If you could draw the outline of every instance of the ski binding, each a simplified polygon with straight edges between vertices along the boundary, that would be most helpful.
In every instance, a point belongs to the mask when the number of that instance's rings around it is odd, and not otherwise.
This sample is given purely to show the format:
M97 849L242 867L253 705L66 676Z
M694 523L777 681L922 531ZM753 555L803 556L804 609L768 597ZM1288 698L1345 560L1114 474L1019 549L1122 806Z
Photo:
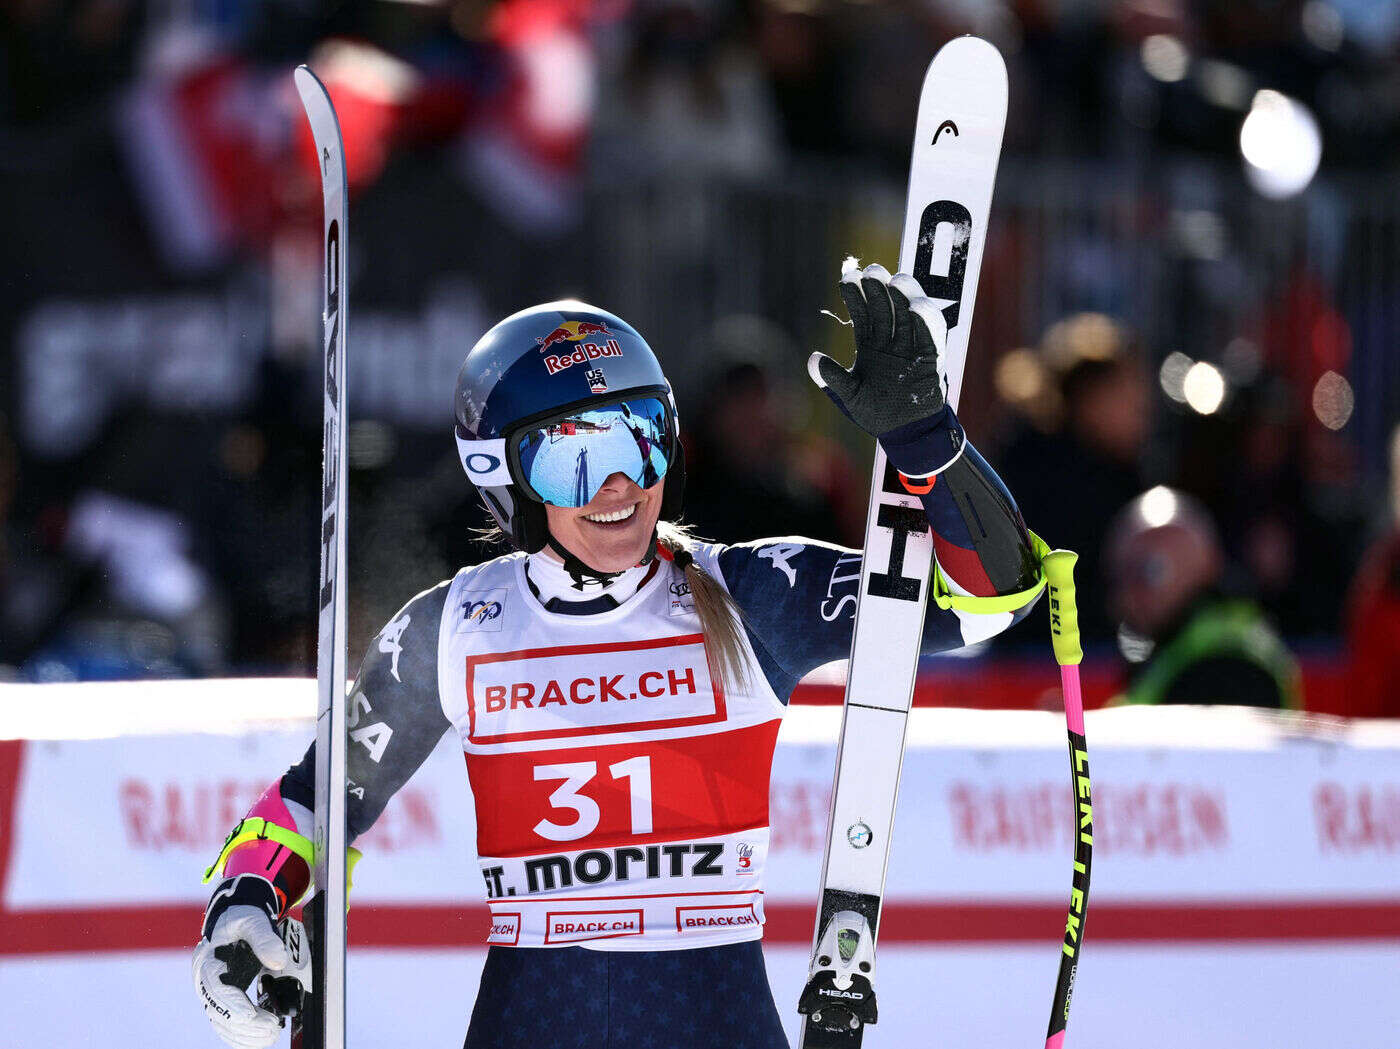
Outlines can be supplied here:
M813 957L812 975L802 993L798 1007L799 1014L808 1015L808 1032L814 1028L828 1034L858 1037L864 1025L877 1023L877 1010L874 989L874 938L865 917L854 911L839 911L830 919L819 941Z

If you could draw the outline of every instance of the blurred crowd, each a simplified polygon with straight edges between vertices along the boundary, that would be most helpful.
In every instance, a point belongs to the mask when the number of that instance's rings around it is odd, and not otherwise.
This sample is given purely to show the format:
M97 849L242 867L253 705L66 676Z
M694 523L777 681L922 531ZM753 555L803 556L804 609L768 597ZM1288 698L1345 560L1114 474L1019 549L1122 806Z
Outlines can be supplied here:
M1400 154L1400 0L958 0L881 3L844 0L389 0L145 3L138 0L13 0L0 14L0 675L27 680L307 672L314 664L319 458L319 193L314 159L289 72L307 60L329 85L341 117L350 169L351 651L358 651L409 595L496 551L476 537L484 521L448 440L451 386L464 352L495 319L532 303L576 294L626 317L650 338L677 386L691 472L687 516L700 533L727 542L790 533L860 544L871 451L804 381L805 354L843 345L834 280L843 254L893 263L919 82L936 47L964 31L991 38L1008 58L1012 102L960 414L1042 537L1081 552L1081 610L1090 653L1122 661L1128 694L1199 701L1211 689L1159 681L1170 654L1237 661L1204 676L1261 705L1305 705L1294 659L1350 660L1356 713L1400 713L1385 687L1400 640L1399 498L1384 498L1400 401L1400 207L1389 188ZM1305 106L1323 143L1318 177L1289 197L1260 184L1241 161L1240 124L1270 91ZM1003 652L1044 641L1030 622L996 643ZM1191 647L1204 630L1228 649Z

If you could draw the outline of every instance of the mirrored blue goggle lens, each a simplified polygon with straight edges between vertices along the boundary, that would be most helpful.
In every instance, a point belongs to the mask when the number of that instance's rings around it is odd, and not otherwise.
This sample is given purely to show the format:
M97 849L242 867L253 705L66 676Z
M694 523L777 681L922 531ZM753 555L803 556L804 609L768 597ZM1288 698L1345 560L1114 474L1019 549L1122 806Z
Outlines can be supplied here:
M515 436L522 482L542 501L558 506L576 508L588 505L608 478L620 472L644 489L653 486L666 475L673 453L665 404L657 398L638 398L599 408L592 408L541 423Z

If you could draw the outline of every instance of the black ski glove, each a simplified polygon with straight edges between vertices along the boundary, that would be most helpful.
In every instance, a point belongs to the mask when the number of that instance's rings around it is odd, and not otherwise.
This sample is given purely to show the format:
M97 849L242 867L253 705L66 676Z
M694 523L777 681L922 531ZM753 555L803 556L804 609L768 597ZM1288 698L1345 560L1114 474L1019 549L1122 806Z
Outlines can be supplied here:
M855 258L845 260L840 289L851 320L857 353L849 371L821 352L810 355L808 373L847 417L868 433L878 438L896 467L907 476L926 476L940 472L960 455L964 441L962 429L946 401L948 384L944 359L947 336L947 324L938 305L926 296L913 276L901 273L892 277L879 263L859 269Z

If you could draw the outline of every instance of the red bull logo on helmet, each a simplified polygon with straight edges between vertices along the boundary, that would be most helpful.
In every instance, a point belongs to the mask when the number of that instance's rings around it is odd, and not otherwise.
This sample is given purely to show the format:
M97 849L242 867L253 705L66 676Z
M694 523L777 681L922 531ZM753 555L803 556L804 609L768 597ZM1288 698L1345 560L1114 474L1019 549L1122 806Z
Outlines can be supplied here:
M578 343L570 352L549 354L544 360L549 375L553 375L576 364L583 364L606 357L622 357L622 349L606 324L587 321L565 321L548 334L536 339L541 352L545 352L556 346L565 347L570 343ZM584 342L591 336L605 336L605 340Z
M570 353L550 354L543 359L549 375L553 375L576 364L583 364L607 357L621 357L623 352L617 340L611 338L602 343L590 342L580 342Z
M612 334L605 324L586 321L565 321L551 332L536 340L542 352L556 345L561 345L567 342L578 342L592 335L611 336Z

